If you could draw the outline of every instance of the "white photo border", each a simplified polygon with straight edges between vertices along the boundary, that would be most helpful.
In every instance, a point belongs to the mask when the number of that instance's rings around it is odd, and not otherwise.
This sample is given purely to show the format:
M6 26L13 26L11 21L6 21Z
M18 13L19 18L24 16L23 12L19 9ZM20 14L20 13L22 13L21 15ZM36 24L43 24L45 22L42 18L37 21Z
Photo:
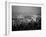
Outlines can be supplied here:
M18 31L13 32L12 29L12 10L11 12L12 8L12 5L23 6L30 6L41 7L41 25L42 29L40 30L33 31L36 32L39 31L37 32L42 31L44 31L45 30L43 24L44 24L43 21L42 17L43 19L42 15L43 17L44 8L44 4L40 4L32 3L26 3L14 2L7 2L7 23L6 27L7 25L7 30L4 30L8 33L4 33L8 35L9 34L16 34L14 33ZM32 30L30 30L31 31L32 33Z

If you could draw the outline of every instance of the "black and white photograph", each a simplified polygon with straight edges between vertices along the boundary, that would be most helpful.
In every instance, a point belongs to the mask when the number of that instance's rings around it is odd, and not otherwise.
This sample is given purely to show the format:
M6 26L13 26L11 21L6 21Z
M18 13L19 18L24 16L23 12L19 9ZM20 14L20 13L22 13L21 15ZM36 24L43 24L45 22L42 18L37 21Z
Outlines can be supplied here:
M41 30L41 7L31 6L16 6L12 5L12 31L19 31L32 30Z
M44 0L1 0L0 3L0 37L46 37L46 1Z

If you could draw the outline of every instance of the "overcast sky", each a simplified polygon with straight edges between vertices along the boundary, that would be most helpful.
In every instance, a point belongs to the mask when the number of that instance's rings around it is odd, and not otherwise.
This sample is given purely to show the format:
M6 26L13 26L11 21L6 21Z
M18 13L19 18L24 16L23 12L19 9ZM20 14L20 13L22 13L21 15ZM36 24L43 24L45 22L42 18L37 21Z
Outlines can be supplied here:
M12 6L12 14L14 18L16 15L22 15L26 16L35 15L40 15L41 13L41 7L33 7L29 6L31 7L27 6Z

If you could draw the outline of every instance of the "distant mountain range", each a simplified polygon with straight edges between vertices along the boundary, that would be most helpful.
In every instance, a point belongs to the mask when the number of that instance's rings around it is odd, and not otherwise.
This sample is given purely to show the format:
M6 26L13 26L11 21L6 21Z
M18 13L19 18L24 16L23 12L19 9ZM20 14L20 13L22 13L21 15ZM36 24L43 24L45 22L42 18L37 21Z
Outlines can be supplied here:
M39 15L35 16L37 15L33 16L18 16L14 18L12 18L13 25L14 24L21 24L22 22L24 23L28 23L31 22L29 23L33 22L31 23L35 22L39 23L40 22L41 24L41 16L37 16Z

